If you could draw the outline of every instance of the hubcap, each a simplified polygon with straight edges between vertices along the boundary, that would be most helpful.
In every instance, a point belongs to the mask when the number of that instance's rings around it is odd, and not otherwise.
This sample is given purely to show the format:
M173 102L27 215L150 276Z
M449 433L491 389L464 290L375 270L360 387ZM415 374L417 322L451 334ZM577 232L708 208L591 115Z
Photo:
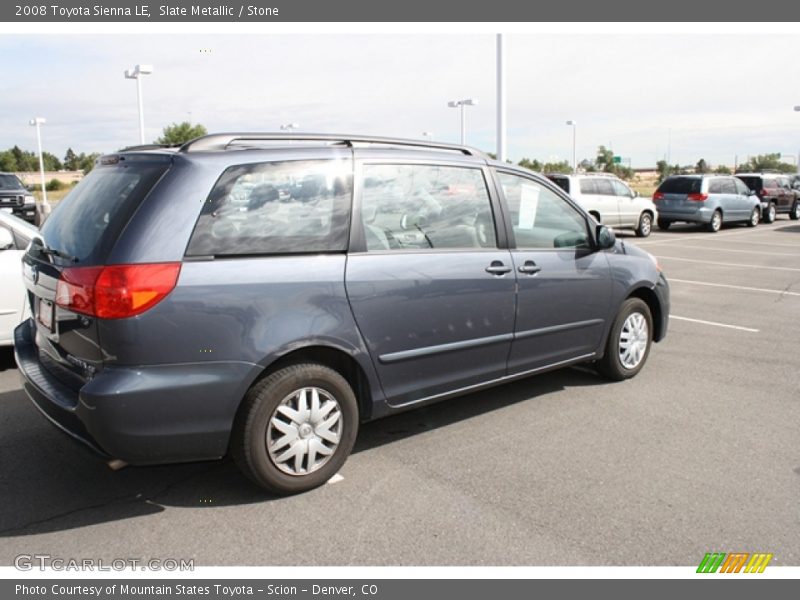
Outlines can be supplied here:
M712 225L715 230L718 230L721 226L721 217L719 213L715 213L713 216L713 221Z
M643 314L635 312L628 316L624 323L620 333L619 344L619 356L621 364L627 369L631 369L635 368L640 364L644 357L649 337L648 324Z
M757 225L759 221L759 215L757 210L758 209L754 210L751 216L751 222L755 225Z
M270 419L266 436L266 444L269 456L274 465L284 473L295 476L307 475L319 469L327 463L334 454L339 444L342 432L342 416L339 404L331 394L321 388L313 387L306 387L295 391L284 398L273 413Z
M649 216L646 215L642 217L641 228L641 232L646 235L650 232L651 228L651 220Z

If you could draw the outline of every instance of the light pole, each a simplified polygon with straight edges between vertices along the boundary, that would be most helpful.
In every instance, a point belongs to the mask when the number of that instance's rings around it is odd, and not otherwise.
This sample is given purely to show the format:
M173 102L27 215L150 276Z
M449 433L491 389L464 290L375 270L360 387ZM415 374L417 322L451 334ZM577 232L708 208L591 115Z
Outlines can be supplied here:
M496 52L497 66L496 70L497 84L497 160L505 163L507 150L506 111L506 49L503 34L497 34L496 45Z
M433 141L433 133L429 131L424 131L423 133L422 131L422 136L426 138L429 141Z
M125 78L130 79L135 79L137 82L137 94L138 104L139 122L140 144L145 145L143 106L142 88L141 79L143 75L153 74L153 66L137 64L133 69L129 69L124 72Z
M299 129L300 125L297 123L288 123L280 125L280 129L284 131L290 131L290 132L294 130Z
M464 106L473 106L478 104L478 99L467 98L466 99L450 101L448 103L448 107L455 108L460 108L460 115L461 145L465 144L466 131L465 126L465 113Z
M572 126L573 130L573 172L577 173L576 148L576 137L577 121L573 120L568 120L565 125Z
M798 154L797 169L797 173L800 174L800 151ZM797 105L793 107L795 112L800 112L800 105Z
M46 123L46 119L42 117L35 117L29 121L29 125L36 127L37 143L40 170L42 197L42 201L40 215L46 216L49 205L47 199L42 148L40 126Z

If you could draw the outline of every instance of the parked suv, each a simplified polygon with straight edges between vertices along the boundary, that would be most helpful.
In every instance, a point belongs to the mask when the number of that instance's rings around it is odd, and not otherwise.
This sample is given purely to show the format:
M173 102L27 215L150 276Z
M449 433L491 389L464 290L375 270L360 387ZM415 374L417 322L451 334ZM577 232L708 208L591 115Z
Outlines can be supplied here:
M777 214L788 214L792 220L800 220L800 191L793 188L792 177L783 174L761 173L737 173L736 177L743 181L749 189L756 193L761 202L761 208L762 220L767 223L771 223L775 221Z
M632 190L621 180L612 174L602 173L584 173L582 174L547 174L546 176L553 181L566 192L598 222L614 228L633 229L638 237L648 237L657 216L656 207L649 198L640 197L638 192Z
M466 147L382 138L301 134L219 134L199 138L176 150L129 150L102 157L89 175L58 205L23 258L23 273L33 317L15 329L15 353L28 396L51 421L105 456L136 465L218 458L230 452L244 473L268 490L290 494L320 485L337 472L350 452L361 422L552 369L587 361L612 380L631 378L644 366L652 343L667 334L669 287L652 255L617 240L547 178L494 160Z
M674 221L680 221L703 224L712 232L718 232L724 222L743 222L752 227L759 223L761 212L759 199L747 187L741 180L733 176L703 175L677 175L666 178L659 186L654 194L653 199L659 211L658 225L660 229L668 229Z
M35 198L15 175L11 173L0 173L0 212L12 214L31 223L35 222L36 212L36 207Z

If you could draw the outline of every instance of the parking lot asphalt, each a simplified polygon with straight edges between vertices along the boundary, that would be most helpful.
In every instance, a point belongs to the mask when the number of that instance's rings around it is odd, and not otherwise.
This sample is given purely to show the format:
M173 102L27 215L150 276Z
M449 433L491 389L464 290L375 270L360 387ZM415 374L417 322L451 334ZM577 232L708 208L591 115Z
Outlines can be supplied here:
M800 224L781 216L775 223L754 228L726 227L718 235L680 224L641 241L627 234L622 238L657 255L672 286L672 316L667 340L654 346L644 370L631 381L610 384L584 368L565 369L364 425L354 452L341 471L342 479L299 497L268 497L244 479L230 461L112 471L47 423L24 397L10 351L0 351L0 564L10 565L16 555L37 553L66 558L185 558L199 565L697 565L707 551L773 552L772 565L800 565Z

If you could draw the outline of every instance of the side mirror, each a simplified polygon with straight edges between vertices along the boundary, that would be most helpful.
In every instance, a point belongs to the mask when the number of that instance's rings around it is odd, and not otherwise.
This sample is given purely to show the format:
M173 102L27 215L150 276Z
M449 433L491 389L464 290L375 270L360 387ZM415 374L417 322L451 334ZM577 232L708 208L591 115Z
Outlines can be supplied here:
M0 228L0 251L11 249L15 248L15 244L13 236L10 231L4 228Z
M748 196L752 196L756 195L756 192L754 190L750 189L748 191Z
M635 190L632 190L632 197L635 198L639 197L639 192Z
M608 249L614 247L616 239L614 232L605 225L596 225L596 241L599 249Z

